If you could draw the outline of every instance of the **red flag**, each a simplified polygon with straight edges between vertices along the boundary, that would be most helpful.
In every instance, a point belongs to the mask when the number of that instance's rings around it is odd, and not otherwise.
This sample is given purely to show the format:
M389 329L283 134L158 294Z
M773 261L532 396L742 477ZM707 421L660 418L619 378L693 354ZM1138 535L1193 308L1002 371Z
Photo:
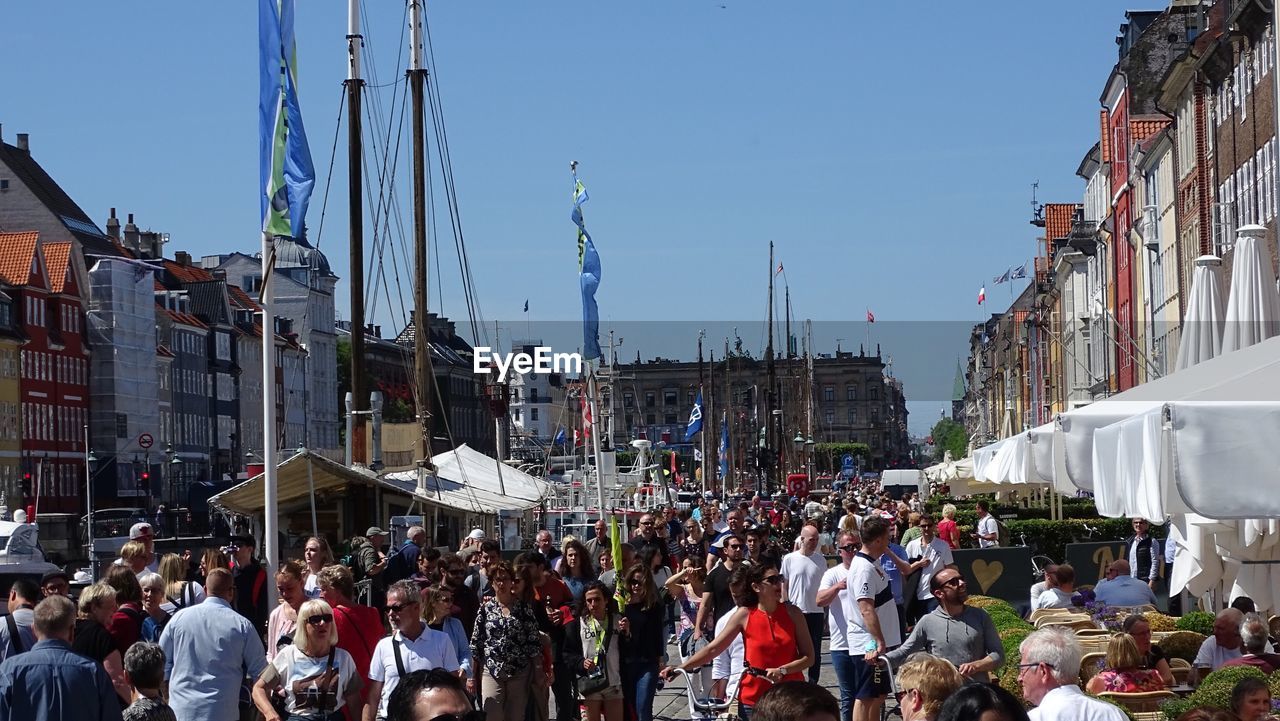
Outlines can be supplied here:
M981 286L978 296L978 304L980 305L984 303L986 299L985 292L985 286Z
M867 321L869 323L875 323L875 317L873 312L868 309L866 313Z
M580 397L581 409L584 425L584 431L587 436L590 435L593 422L593 417L591 412L591 408L584 393L584 395Z
M779 264L775 272L775 275L779 274L784 272L783 262L779 262Z

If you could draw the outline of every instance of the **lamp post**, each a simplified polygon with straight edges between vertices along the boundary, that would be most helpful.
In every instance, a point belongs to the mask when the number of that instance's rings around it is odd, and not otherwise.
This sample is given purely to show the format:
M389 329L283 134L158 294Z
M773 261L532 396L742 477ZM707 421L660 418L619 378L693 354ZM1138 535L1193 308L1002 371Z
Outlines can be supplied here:
M94 533L94 526L92 496L92 481L93 477L92 466L98 461L89 447L89 427L86 423L83 428L85 459L85 483L87 543L87 554L89 561L90 582L96 582L96 566L93 559Z
M809 485L812 488L814 484L813 467L813 453L816 445L812 436L805 439L805 468L808 479Z

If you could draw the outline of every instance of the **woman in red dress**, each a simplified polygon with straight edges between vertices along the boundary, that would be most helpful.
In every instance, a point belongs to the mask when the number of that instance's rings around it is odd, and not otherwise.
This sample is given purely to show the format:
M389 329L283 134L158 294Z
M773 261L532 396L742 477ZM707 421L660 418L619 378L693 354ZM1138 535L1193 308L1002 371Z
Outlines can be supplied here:
M745 669L739 688L739 715L742 721L748 721L755 704L769 687L784 680L804 681L802 673L813 664L815 656L814 647L802 613L786 601L777 559L765 556L754 566L739 566L732 574L730 584L735 597L743 599L720 634L705 647L685 660L679 667L687 671L701 667L723 652L740 633L743 637ZM674 676L673 669L667 667L662 674L668 681Z
M954 550L959 547L960 534L955 520L956 508L953 504L945 504L942 511L943 519L937 523L936 531L939 538L946 542L950 548Z

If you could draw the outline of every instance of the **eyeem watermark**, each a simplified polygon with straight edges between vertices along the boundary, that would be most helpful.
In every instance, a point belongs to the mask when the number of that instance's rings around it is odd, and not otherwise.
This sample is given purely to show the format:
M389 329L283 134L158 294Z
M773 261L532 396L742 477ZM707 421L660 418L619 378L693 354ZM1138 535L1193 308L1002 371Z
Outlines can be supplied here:
M498 375L498 382L505 382L510 371L523 375L531 372L539 374L559 373L580 375L583 367L582 356L578 353L554 353L551 348L543 346L535 346L532 353L520 352L503 353L494 351L489 347L480 346L474 349L473 362L473 371L478 374L489 374L496 370Z

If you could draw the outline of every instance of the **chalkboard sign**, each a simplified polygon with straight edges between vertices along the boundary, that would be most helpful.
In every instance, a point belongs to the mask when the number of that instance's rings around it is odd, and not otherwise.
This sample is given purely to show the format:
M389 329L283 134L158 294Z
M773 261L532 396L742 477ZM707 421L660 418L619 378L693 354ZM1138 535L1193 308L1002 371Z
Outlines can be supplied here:
M979 549L957 549L952 552L958 568L965 580L970 594L991 596L1005 600L1017 607L1019 603L1026 604L1032 582L1031 549L1019 546Z

